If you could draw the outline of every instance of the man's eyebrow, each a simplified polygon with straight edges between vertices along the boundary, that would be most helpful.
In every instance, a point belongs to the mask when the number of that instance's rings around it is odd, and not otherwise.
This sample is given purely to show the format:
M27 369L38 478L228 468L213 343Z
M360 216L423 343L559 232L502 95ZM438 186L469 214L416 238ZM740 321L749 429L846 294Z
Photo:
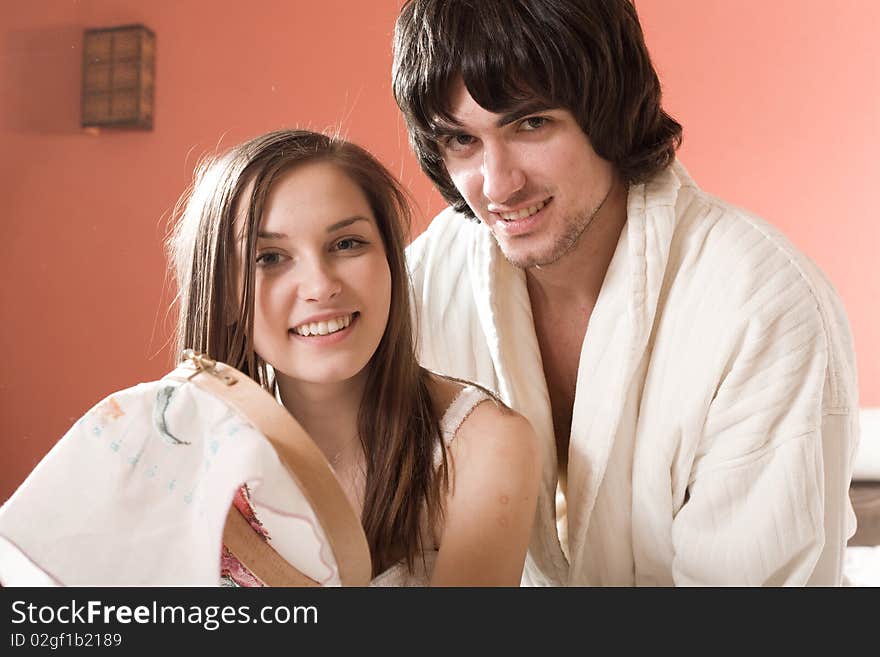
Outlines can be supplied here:
M557 109L545 101L541 100L534 100L519 105L505 112L501 113L496 122L496 127L503 127L532 114ZM436 118L431 126L432 136L437 137L455 136L468 133L466 127L456 121L454 116L450 120Z
M447 121L437 119L431 123L431 133L434 138L447 137L459 135L465 132L464 127L457 123L451 123Z
M502 127L515 122L529 115L547 111L554 108L544 101L540 100L533 100L522 104L506 112L502 113L496 123L497 127Z

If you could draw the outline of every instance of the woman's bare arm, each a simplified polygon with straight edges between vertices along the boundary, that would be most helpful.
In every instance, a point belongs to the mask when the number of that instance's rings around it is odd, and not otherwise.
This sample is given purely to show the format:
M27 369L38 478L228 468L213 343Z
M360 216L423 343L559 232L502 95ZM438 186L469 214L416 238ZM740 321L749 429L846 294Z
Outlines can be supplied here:
M520 415L489 402L483 402L475 408L459 429L450 447L450 489L447 497L438 558L431 581L432 586L519 586L534 517L541 466L537 439L528 421Z

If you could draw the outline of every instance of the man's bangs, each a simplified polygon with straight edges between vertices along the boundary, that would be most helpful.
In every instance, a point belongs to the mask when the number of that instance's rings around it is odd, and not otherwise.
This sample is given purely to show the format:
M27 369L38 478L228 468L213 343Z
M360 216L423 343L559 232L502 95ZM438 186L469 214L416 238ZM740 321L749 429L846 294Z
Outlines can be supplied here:
M432 128L439 124L456 125L457 121L450 109L451 89L460 75L468 92L477 104L493 113L502 113L542 98L549 107L559 105L561 99L555 96L553 81L546 76L546 68L537 69L532 62L519 62L499 59L493 55L485 57L467 57L444 79L435 79L431 85L433 91L424 97L420 108L425 125Z
M549 107L569 106L570 102L573 75L570 69L572 62L566 62L559 50L544 41L537 41L528 33L514 35L514 40L502 48L490 49L486 48L475 51L464 50L459 69L465 85L472 98L484 109L497 114L510 111L526 103L541 101Z
M467 90L476 103L488 111L498 114L510 111L527 103L532 103L540 98L549 106L556 105L546 84L539 83L535 76L521 68L501 67L497 73L485 76L479 73L470 73L463 69L462 77Z

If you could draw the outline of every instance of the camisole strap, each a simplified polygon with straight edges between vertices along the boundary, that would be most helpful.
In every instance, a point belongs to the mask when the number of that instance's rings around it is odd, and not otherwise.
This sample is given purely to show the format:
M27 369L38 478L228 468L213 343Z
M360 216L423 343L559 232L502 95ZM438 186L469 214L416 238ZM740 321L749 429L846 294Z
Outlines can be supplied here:
M444 444L449 446L461 425L467 418L477 405L486 400L492 398L482 390L474 386L467 385L461 389L447 409L440 422L440 428ZM439 465L441 458L440 448L438 444L435 454L435 463Z

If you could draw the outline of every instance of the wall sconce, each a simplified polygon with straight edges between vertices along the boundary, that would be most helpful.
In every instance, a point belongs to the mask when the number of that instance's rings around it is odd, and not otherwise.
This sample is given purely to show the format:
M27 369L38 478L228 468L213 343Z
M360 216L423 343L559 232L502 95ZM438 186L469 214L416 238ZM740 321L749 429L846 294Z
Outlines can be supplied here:
M138 24L108 28L84 30L82 105L82 127L109 127L151 130L153 117L155 44L155 34L143 25Z

